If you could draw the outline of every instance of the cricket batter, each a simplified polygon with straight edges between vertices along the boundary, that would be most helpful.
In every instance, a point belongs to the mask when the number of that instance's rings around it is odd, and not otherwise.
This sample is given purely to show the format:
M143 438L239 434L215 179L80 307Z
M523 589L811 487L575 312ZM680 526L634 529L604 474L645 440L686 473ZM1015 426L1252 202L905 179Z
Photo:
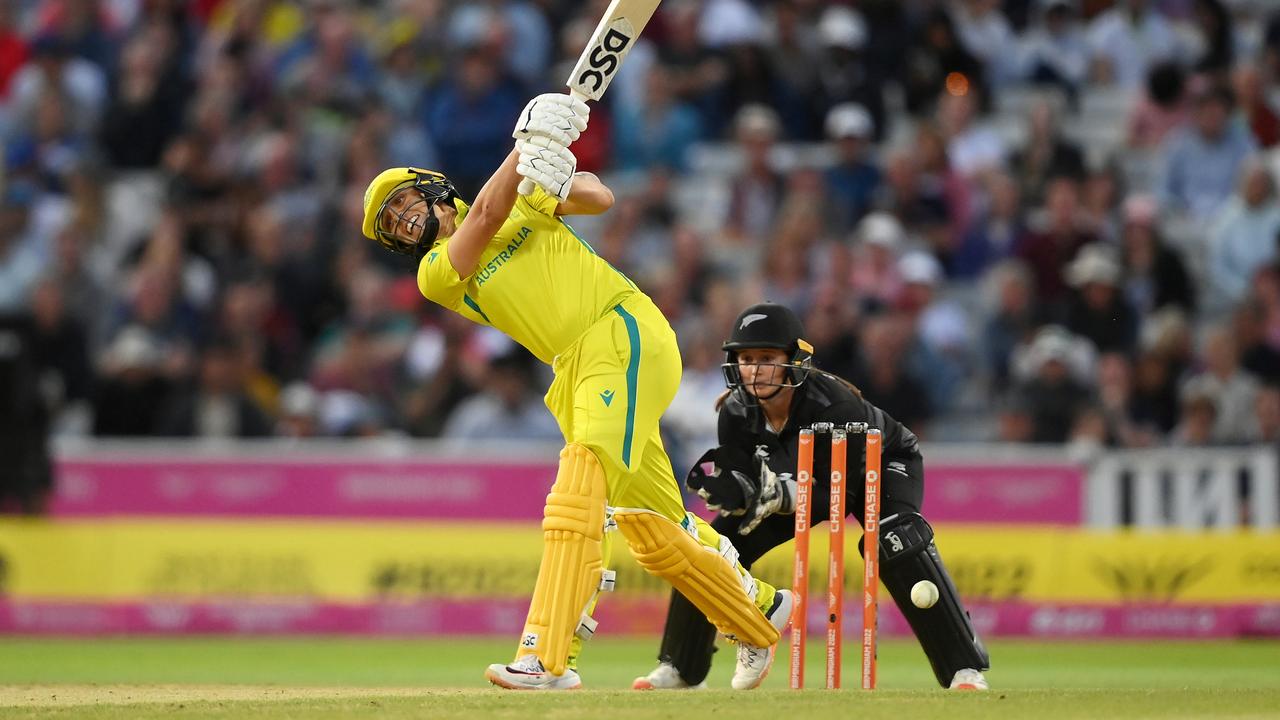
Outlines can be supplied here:
M417 281L423 296L478 323L500 329L554 369L554 380L544 398L567 442L544 510L542 559L526 622L512 663L490 665L485 675L493 684L512 689L573 689L582 686L575 665L579 639L591 636L596 625L589 615L599 592L612 587L604 537L615 524L640 566L668 581L721 631L738 642L740 662L732 684L741 690L759 686L772 660L773 648L792 611L791 593L756 580L739 564L732 544L686 510L659 434L658 421L676 392L682 369L675 334L652 300L602 258L561 218L567 215L604 213L613 203L613 193L592 174L578 173L570 145L587 126L588 105L567 94L543 94L529 101L514 130L515 148L468 206L444 174L411 167L392 168L373 178L364 198L363 233L391 250L419 258ZM525 197L517 192L523 178L537 186Z
M883 515L880 521L881 579L912 628L942 688L984 690L988 687L982 671L989 667L989 656L975 631L933 540L933 531L920 512L923 499L923 461L915 434L865 399L854 386L833 375L811 368L812 348L805 340L801 322L788 307L764 302L745 309L737 319L729 339L722 345L727 354L724 370L728 390L719 405L719 447L707 452L690 472L686 482L720 513L711 526L734 542L747 568L771 549L794 538L795 478L799 430L811 424L864 422L882 430L884 440L882 486ZM701 687L715 649L715 630L685 598L673 592L657 668L634 682L635 689L673 689ZM830 442L815 441L812 498L829 497ZM848 511L862 521L863 488L850 482L847 499ZM933 584L932 596L918 607L912 588L924 581ZM826 504L812 502L810 525L826 520ZM862 448L851 449L850 462L860 463Z

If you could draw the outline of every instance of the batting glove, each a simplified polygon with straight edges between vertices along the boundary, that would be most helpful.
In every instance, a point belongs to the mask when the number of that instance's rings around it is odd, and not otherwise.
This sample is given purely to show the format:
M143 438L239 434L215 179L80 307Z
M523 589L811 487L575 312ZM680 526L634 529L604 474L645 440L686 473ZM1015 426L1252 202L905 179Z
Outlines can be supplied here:
M797 483L790 473L775 473L766 466L762 467L762 485L760 497L756 504L746 513L747 517L738 530L739 534L746 535L753 531L765 518L775 514L794 514Z
M770 468L768 461L770 456L767 446L758 444L753 458L759 465L760 490L757 502L744 513L748 516L738 529L739 534L746 535L753 531L766 517L775 514L794 514L797 483L791 473L776 473Z
M549 93L536 96L524 107L511 136L517 140L543 137L556 142L566 147L578 139L587 126L590 109L586 102L570 95L559 93Z
M576 158L567 147L543 137L534 137L517 141L518 163L516 168L519 175L540 187L563 202L568 198L576 168ZM521 182L521 192L526 195L526 182Z

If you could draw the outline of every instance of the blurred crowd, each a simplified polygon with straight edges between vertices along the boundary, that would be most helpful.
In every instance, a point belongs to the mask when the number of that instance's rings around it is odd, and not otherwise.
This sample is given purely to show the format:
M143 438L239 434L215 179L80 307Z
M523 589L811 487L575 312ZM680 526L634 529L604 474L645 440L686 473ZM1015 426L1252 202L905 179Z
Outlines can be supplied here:
M1280 125L1280 11L1260 0L664 0L574 149L582 169L600 173L617 191L617 206L577 228L660 304L683 340L686 377L666 425L678 459L714 439L713 399L723 388L719 345L740 307L763 298L791 305L804 316L819 366L850 378L875 402L930 440L1072 443L1083 448L1280 442L1280 206L1275 181ZM430 305L417 294L411 266L359 236L363 189L381 168L409 164L443 170L470 196L510 149L509 129L528 96L560 87L608 0L5 0L0 3L0 358L13 391L33 390L52 433L87 436L286 436L559 437L540 401L548 372L500 335ZM0 423L31 427L15 400Z

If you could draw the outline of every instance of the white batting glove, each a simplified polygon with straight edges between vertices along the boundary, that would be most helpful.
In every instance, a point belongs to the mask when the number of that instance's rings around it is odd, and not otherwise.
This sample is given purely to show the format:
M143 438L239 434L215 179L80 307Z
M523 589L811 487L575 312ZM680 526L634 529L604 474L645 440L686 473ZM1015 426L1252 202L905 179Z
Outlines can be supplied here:
M797 489L797 483L791 473L776 473L766 464L769 456L766 446L757 446L756 456L760 463L761 491L756 504L747 511L748 518L742 523L738 531L742 535L746 535L753 531L766 517L776 514L794 514Z
M544 137L567 147L579 138L582 132L586 129L590 110L586 102L570 95L559 93L548 93L534 97L523 110L513 130L512 137L518 140L536 137Z
M576 158L568 148L543 137L535 137L516 141L518 156L517 172L528 181L541 187L548 193L555 196L563 203L568 197L576 168ZM521 191L524 195L527 183L521 182Z

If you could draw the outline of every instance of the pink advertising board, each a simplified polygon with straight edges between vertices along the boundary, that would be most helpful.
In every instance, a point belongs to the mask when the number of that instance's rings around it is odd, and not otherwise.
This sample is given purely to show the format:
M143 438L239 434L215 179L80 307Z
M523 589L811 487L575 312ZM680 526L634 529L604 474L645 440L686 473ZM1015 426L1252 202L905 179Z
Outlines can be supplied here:
M192 634L215 633L290 634L332 633L393 636L498 635L515 636L520 631L527 607L525 599L437 599L361 604L306 602L184 602L159 600L122 603L93 602L17 601L0 597L0 633L93 635L102 634ZM1049 638L1180 638L1280 637L1280 604L1186 605L1137 605L1042 604L974 601L968 605L976 628L982 636ZM596 613L603 633L622 635L657 635L661 631L667 604L665 596L603 602ZM881 635L893 637L909 636L909 627L892 603L882 604ZM826 619L822 608L814 608L808 620L815 637L822 636ZM860 619L857 608L846 609L846 626L851 627Z
M57 517L128 516L306 517L341 518L530 520L538 517L556 470L554 459L510 461L499 458L439 458L427 455L383 460L369 457L299 455L194 458L189 455L169 456L138 454L62 457L58 462L53 512ZM1082 521L1083 468L1069 463L983 462L937 460L927 465L925 513L934 522L986 522L1077 525ZM689 506L701 511L701 502L694 497Z

